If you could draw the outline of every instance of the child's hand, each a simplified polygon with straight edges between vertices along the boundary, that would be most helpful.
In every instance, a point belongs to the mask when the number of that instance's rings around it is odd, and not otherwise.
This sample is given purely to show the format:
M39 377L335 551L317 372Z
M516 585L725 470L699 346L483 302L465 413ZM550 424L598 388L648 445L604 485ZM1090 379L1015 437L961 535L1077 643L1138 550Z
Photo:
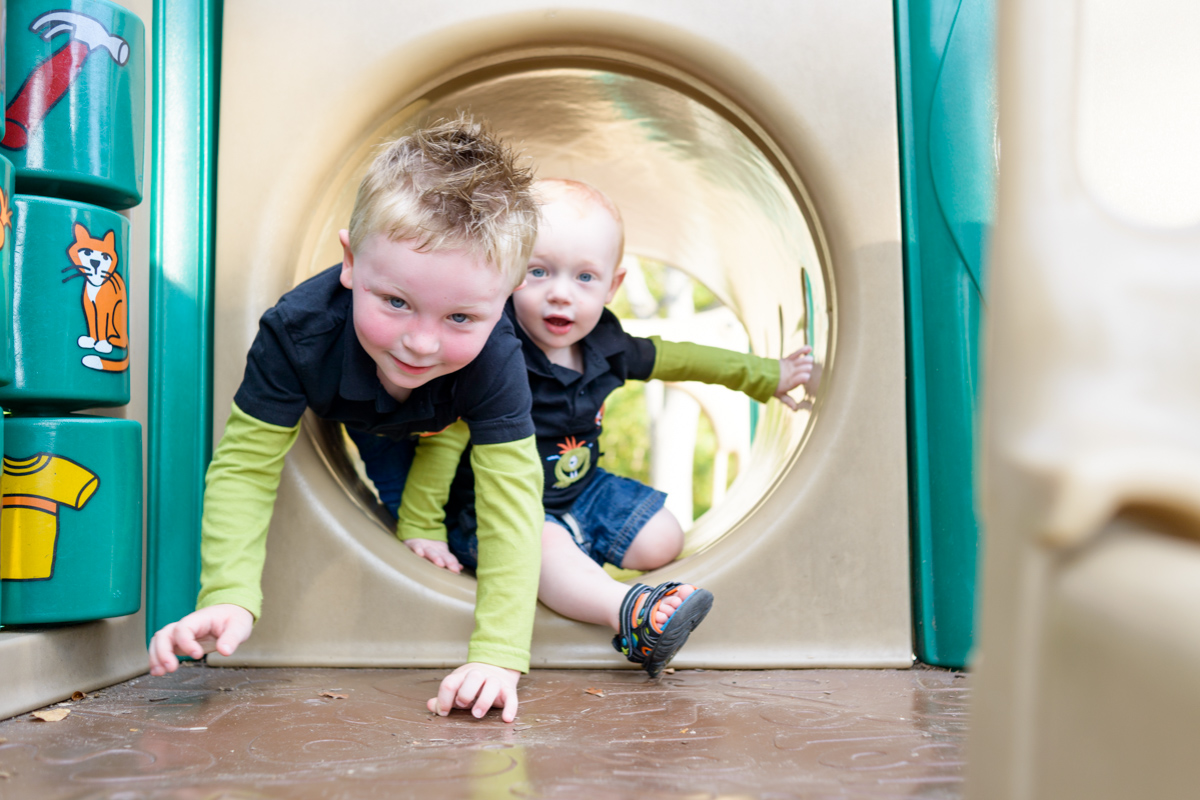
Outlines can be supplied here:
M451 552L446 542L437 540L413 538L404 540L404 544L416 554L436 565L455 573L460 573L463 568L460 562Z
M470 662L458 668L442 681L437 697L430 699L427 703L428 710L441 716L447 716L452 708L464 709L472 708L473 717L482 718L491 707L502 707L501 718L504 722L513 723L518 707L517 686L521 672L478 662Z
M813 375L814 361L811 355L811 347L805 346L780 360L780 380L774 396L794 411L798 410L799 404L787 394L796 387L808 382Z
M253 615L245 608L231 604L218 604L201 609L186 616L177 622L165 626L154 635L148 647L150 671L152 675L159 676L175 671L179 664L177 656L184 655L197 659L215 650L226 656L231 655L250 635L253 624Z

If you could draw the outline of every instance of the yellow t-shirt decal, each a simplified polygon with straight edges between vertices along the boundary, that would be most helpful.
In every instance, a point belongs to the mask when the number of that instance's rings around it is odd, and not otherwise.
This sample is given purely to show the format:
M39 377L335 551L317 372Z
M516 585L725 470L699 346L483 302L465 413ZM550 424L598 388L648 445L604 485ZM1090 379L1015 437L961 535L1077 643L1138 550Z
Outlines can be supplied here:
M64 505L77 510L83 507L99 487L99 477L83 466L66 458L47 453L39 453L24 459L3 458L3 470L0 483L0 580L40 580L52 577L56 549L59 505Z

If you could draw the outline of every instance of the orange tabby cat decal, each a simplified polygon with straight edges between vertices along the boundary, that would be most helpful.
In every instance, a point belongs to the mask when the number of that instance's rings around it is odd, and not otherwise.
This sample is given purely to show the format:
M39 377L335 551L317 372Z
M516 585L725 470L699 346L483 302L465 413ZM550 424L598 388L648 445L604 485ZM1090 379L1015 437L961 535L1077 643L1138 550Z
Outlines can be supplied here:
M7 240L7 231L11 228L13 212L10 206L10 197L0 188L0 248L2 250Z
M82 301L88 332L77 339L80 348L107 355L116 347L127 348L126 327L126 291L124 282L117 270L118 257L116 252L114 231L108 231L102 240L94 238L82 224L76 223L74 227L75 242L68 249L68 254L74 266L64 268L64 272L75 270L64 282L80 276L85 278ZM90 353L82 358L83 365L96 370L119 372L128 369L128 355L120 359L107 359Z

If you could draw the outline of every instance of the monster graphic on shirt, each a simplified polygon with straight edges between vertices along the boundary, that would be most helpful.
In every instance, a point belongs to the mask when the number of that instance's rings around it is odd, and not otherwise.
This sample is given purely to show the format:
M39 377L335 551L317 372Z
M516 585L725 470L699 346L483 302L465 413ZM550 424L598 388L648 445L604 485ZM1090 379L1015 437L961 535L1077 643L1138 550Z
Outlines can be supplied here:
M553 484L553 488L565 488L575 483L586 475L590 466L591 454L590 443L577 441L574 437L568 437L565 442L558 444L560 455L552 456L547 460L557 460L554 471L557 481Z
M38 453L25 459L3 458L3 473L0 480L0 580L43 580L52 577L56 552L59 505L65 505L72 509L81 510L99 487L99 477L85 467L69 459L48 453Z

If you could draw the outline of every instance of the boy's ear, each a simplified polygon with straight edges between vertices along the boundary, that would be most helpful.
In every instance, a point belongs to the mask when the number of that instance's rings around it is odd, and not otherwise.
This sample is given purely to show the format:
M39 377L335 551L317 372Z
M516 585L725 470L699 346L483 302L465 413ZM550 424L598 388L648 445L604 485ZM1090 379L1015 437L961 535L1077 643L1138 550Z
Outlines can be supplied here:
M611 285L605 300L606 305L612 301L623 282L627 272L623 266L618 265L614 272Z
M343 229L339 231L338 237L343 249L343 259L340 277L340 282L346 289L352 289L352 277L354 256L349 243L348 230Z
M514 286L513 292L515 292L526 287L528 281L524 279L515 287Z

